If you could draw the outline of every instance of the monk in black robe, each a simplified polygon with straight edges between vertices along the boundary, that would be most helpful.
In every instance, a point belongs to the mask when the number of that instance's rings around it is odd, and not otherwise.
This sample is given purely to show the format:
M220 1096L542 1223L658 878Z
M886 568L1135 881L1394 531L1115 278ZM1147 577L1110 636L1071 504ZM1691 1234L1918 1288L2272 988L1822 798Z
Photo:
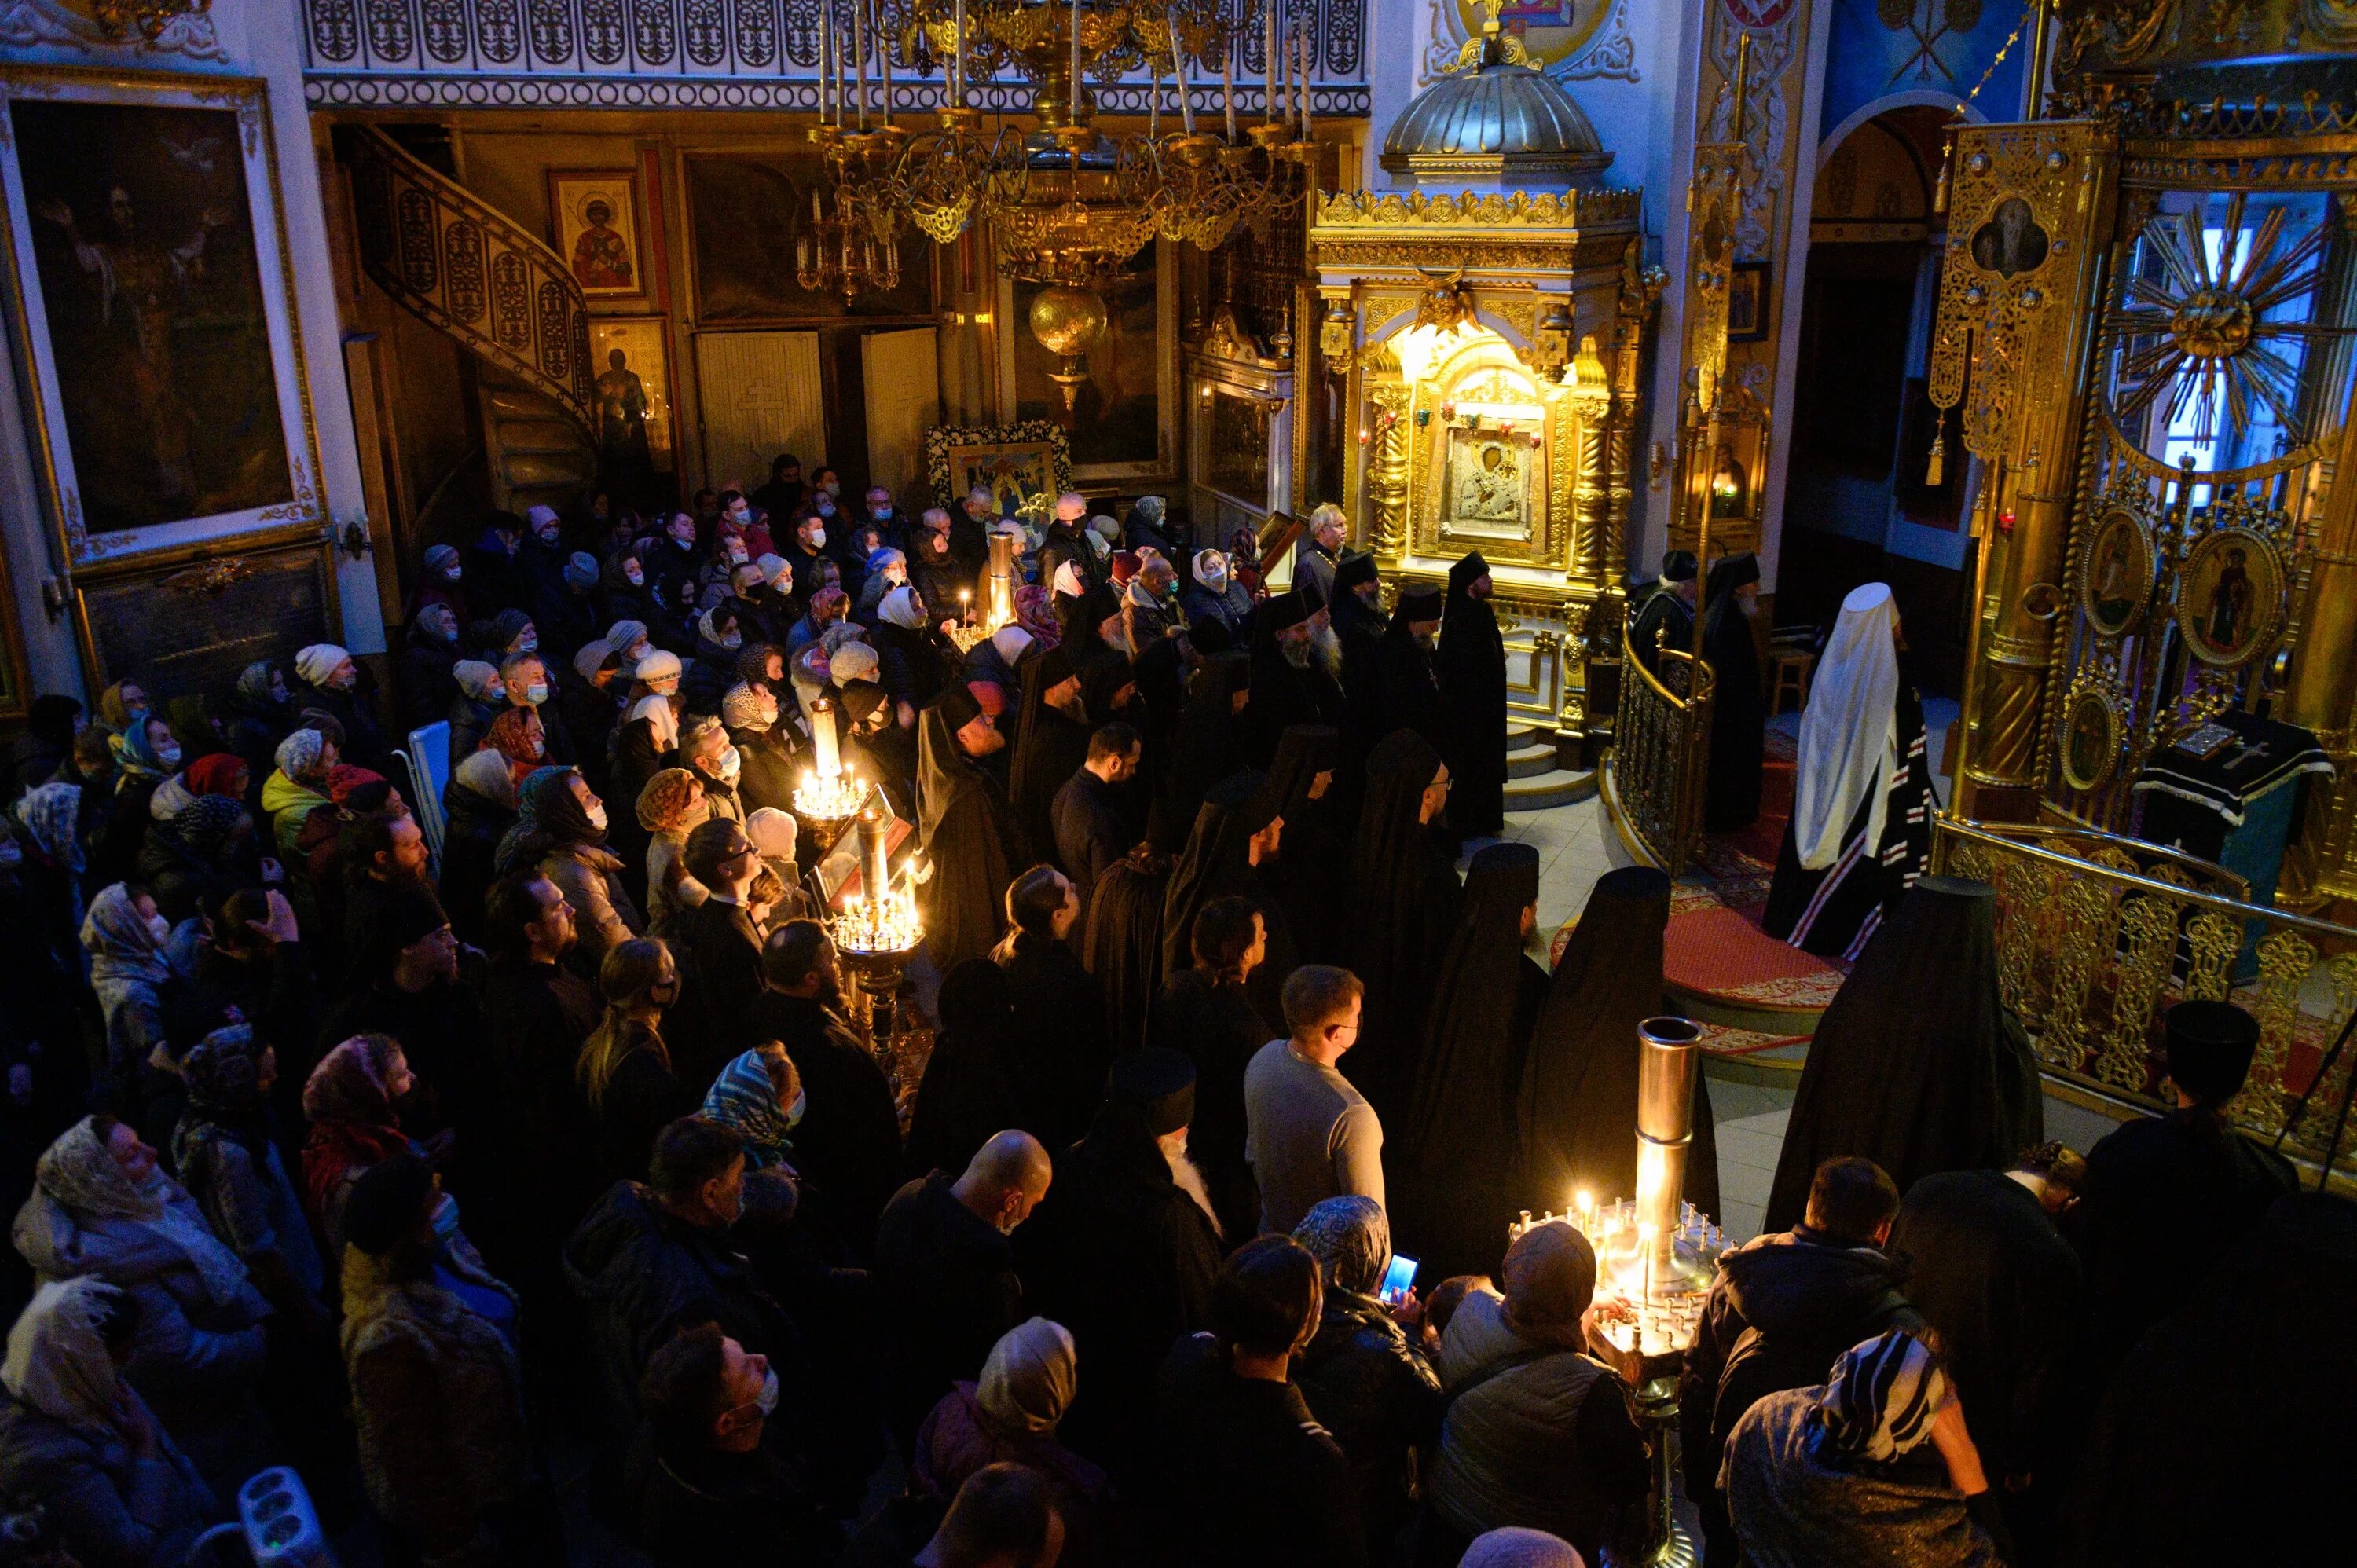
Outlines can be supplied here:
M1251 660L1252 705L1245 712L1246 754L1254 766L1265 768L1285 729L1297 724L1336 724L1341 719L1345 702L1340 687L1318 658L1316 616L1318 608L1305 591L1297 589L1266 600L1254 616Z
M978 759L1003 747L1006 742L964 686L952 684L920 718L920 845L931 875L917 889L925 928L925 953L935 969L944 974L959 962L988 953L1003 929L1003 897L1015 875L1033 862L1028 838L1005 794Z
M1149 807L1146 836L1130 853L1102 874L1092 893L1082 951L1083 962L1098 979L1105 993L1108 1029L1114 1052L1136 1048L1144 1043L1150 1004L1163 980L1163 911L1172 871L1190 828L1190 820L1170 801L1157 800Z
M1631 643L1638 660L1658 676L1658 647L1664 646L1685 651L1692 650L1697 571L1695 557L1690 552L1674 551L1664 556L1662 574L1650 593L1632 603Z
M1287 1033L1282 1026L1265 1017L1252 1002L1248 982L1265 965L1265 925L1247 899L1213 900L1198 918L1190 966L1167 979L1149 1013L1149 1043L1182 1051L1195 1062L1198 1072L1197 1117L1189 1135L1189 1154L1203 1173L1229 1250L1257 1234L1262 1203L1246 1154L1245 1071L1253 1057L1268 1042Z
M1942 1170L2007 1168L2019 1152L2043 1140L2043 1104L2038 1062L2021 1025L1999 997L1992 886L1961 878L1932 877L1920 881L1867 948L1819 1023L1802 1074L1763 1220L1766 1232L1782 1230L1803 1220L1813 1172L1823 1160L1845 1155L1871 1159L1904 1191L1919 1177Z
M1479 553L1469 553L1450 568L1442 629L1435 664L1446 715L1448 745L1442 748L1455 781L1448 811L1450 826L1461 838L1493 836L1502 829L1507 714L1506 664L1502 636L1491 600L1492 581L1488 564Z
M1461 888L1438 824L1450 786L1448 768L1436 749L1415 732L1403 729L1384 739L1370 757L1366 797L1352 845L1349 908L1351 967L1366 987L1360 1041L1343 1059L1345 1072L1387 1123L1403 1117L1432 978L1457 925Z
M1377 651L1374 711L1379 733L1385 737L1402 729L1413 731L1438 754L1450 737L1435 665L1435 640L1443 618L1443 595L1436 586L1404 587Z
M1155 1375L1173 1342L1205 1326L1221 1259L1220 1238L1210 1216L1175 1178L1170 1147L1193 1119L1195 1069L1181 1052L1148 1049L1125 1054L1112 1064L1104 1101L1084 1139L1055 1157L1055 1179L1045 1199L1015 1234L1017 1267L1026 1286L1026 1305L1070 1329L1088 1375L1058 1434L1060 1441L1113 1471L1117 1481L1138 1481L1150 1426Z
M1294 944L1271 878L1281 848L1283 823L1265 775L1243 769L1217 783L1207 796L1168 884L1163 919L1163 974L1172 977L1192 966L1192 926L1199 910L1217 897L1248 897L1262 913L1267 933L1266 959L1252 989L1254 1003L1265 1013L1282 1013L1275 994L1296 963Z
M1378 652L1390 620L1379 603L1379 577L1374 559L1369 552L1346 548L1337 565L1334 595L1329 606L1330 622L1340 650L1340 680L1345 697L1344 732L1347 757L1356 768L1381 737L1374 699L1379 682L1377 672Z
M1169 736L1169 766L1165 774L1165 793L1188 811L1197 809L1212 784L1247 765L1244 735L1254 696L1251 656L1238 650L1204 656L1188 678L1186 704Z
M1297 950L1297 961L1340 964L1345 961L1347 926L1336 916L1335 900L1349 887L1349 823L1340 816L1337 778L1341 733L1331 725L1293 725L1282 734L1268 776L1268 790L1285 824L1273 874L1267 877Z
M1715 675L1705 820L1707 832L1734 832L1749 826L1759 817L1764 750L1765 705L1749 605L1760 575L1757 556L1748 552L1723 561L1710 572L1705 630L1705 656Z
M1629 865L1598 878L1554 970L1523 1070L1517 1105L1521 1164L1519 1208L1568 1209L1577 1190L1589 1191L1600 1204L1636 1196L1639 1025L1663 1013L1663 938L1670 910L1672 879L1655 868ZM1685 1197L1705 1212L1719 1216L1715 1125L1705 1085L1697 1072L1684 1184Z
M1051 805L1057 793L1083 761L1092 726L1087 722L1080 672L1061 647L1050 650L1023 669L1020 717L1013 728L1008 793L1029 841L1039 854L1054 854L1055 841Z
M936 1007L939 1024L915 1100L906 1149L910 1172L963 1171L976 1151L996 1133L1016 1125L1019 1113L1008 1062L1017 1023L1006 971L987 958L963 961L945 977Z
M1427 1006L1403 1139L1413 1179L1390 1188L1395 1234L1437 1281L1465 1273L1500 1277L1507 1239L1503 1219L1522 1207L1513 1180L1519 1086L1533 1029L1548 982L1547 972L1523 950L1535 922L1541 861L1534 846L1507 843L1485 846L1474 855L1466 876L1459 918L1437 969Z

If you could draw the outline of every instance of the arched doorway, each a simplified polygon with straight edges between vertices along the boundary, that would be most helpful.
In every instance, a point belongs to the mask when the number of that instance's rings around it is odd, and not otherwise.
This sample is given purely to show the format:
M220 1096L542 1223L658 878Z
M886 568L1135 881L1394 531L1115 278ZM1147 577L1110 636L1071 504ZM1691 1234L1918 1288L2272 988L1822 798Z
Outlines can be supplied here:
M1964 466L1952 417L1940 485L1924 483L1937 415L1924 396L1925 371L1946 228L1932 199L1949 110L1910 104L1857 124L1822 159L1814 188L1804 285L1775 618L1780 629L1829 625L1848 590L1867 580L1890 583L1906 625L1916 678L1928 698L1957 694L1964 660L1968 546L1960 503Z

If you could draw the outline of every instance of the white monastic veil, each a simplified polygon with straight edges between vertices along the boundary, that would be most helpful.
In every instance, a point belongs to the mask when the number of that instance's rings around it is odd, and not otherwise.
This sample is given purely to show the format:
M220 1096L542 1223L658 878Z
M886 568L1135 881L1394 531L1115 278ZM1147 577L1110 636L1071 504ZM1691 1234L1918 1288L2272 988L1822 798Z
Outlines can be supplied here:
M1899 762L1896 723L1900 674L1894 635L1898 618L1890 589L1883 583L1868 583L1847 595L1813 682L1800 726L1792 830L1800 865L1808 870L1824 870L1839 859L1846 829L1863 796L1871 798L1864 851L1873 854L1883 832L1887 794Z

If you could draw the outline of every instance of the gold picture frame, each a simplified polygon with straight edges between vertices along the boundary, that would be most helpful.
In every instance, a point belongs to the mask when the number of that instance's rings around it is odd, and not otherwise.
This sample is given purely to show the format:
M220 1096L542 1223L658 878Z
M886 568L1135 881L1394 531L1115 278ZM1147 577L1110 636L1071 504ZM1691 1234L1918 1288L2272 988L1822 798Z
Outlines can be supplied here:
M675 404L669 346L670 323L666 317L592 317L588 320L597 429L592 433L598 451L600 484L627 486L640 457L631 425L643 432L645 475L670 475L677 473ZM619 368L611 360L615 352L624 356Z
M2097 515L2080 574L2078 603L2091 628L2103 637L2120 638L2134 630L2147 614L2156 586L2158 554L2153 536L2142 519L2127 508L2114 506Z
M0 67L0 244L5 248L5 301L38 491L62 564L96 571L320 536L328 520L266 82L254 78L16 65Z
M2254 661L2272 646L2282 627L2287 573L2281 554L2271 539L2251 529L2229 526L2206 534L2187 552L2178 575L2175 618L2191 657L2215 669L2236 669Z
M947 509L976 486L987 486L994 495L996 516L1013 516L1021 505L1044 493L1051 498L1071 489L1073 479L1069 443L1064 429L1049 421L1029 421L998 426L933 426L926 432L925 443L928 474L937 505Z
M2126 735L2126 719L2117 695L2101 685L2083 685L2071 693L2064 703L2059 753L2062 781L2072 789L2083 792L2097 789L2108 782L2118 768Z
M649 295L643 200L637 169L550 169L546 171L552 244L588 299L619 303L645 300Z

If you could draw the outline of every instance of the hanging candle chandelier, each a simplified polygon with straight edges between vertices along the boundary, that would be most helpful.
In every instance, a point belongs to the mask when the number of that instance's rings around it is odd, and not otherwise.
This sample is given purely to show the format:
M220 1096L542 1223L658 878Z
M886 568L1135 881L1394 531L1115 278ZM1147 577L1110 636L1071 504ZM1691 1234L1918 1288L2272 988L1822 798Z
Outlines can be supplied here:
M979 220L990 229L1003 274L1044 285L1028 315L1033 335L1060 362L1051 373L1070 408L1085 376L1084 353L1103 334L1107 314L1099 290L1154 238L1216 248L1242 223L1260 224L1299 206L1316 177L1308 35L1286 28L1277 0L1232 8L1232 0L850 0L847 29L830 6L823 23L821 124L811 134L827 157L836 215L817 220L813 274L849 295L877 283L907 223L946 244ZM1141 68L1154 80L1146 128L1117 136L1097 129L1094 91ZM942 76L942 106L917 129L893 121L890 86L894 73ZM970 100L970 83L992 84L1010 70L1029 85L1028 126L994 122ZM1264 44L1264 113L1240 124L1233 90L1245 39L1256 33ZM1217 75L1222 111L1199 128L1193 96ZM1178 124L1167 127L1160 108L1166 77L1178 86Z

